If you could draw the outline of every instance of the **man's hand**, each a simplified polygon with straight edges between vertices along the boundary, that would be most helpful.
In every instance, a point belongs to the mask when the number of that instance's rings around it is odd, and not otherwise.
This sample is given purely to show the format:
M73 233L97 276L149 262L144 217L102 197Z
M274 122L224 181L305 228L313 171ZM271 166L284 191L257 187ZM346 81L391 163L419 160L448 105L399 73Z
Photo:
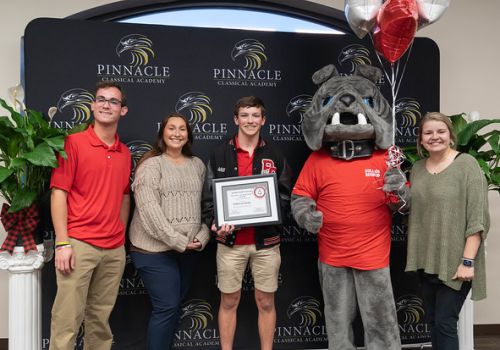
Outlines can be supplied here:
M218 228L214 225L216 224L214 222L211 227L211 230L217 234L217 236L221 236L223 237L227 235L232 233L235 229L234 225L223 224L220 228Z
M71 246L63 246L55 249L55 266L57 270L66 275L71 273L75 266L75 257L74 252Z

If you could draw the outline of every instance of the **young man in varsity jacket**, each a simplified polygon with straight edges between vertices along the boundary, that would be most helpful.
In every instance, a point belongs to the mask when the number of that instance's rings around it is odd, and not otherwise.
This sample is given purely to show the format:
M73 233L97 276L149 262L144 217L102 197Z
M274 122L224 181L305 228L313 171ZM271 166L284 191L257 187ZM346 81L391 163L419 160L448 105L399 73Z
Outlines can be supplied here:
M221 301L218 315L221 349L226 350L232 349L236 325L236 316L241 294L242 280L249 260L255 287L255 298L258 310L258 328L262 350L271 350L276 320L276 312L274 304L274 294L278 287L278 276L281 259L279 250L281 225L246 227L235 230L234 226L225 224L217 228L213 221L212 179L219 178L275 173L277 175L282 214L286 213L289 209L292 178L290 167L280 151L260 137L261 130L266 121L264 102L256 96L241 97L236 103L234 110L234 121L238 128L237 134L216 148L209 159L205 188L203 212L206 221L214 232L218 241L217 258L218 287L221 293Z

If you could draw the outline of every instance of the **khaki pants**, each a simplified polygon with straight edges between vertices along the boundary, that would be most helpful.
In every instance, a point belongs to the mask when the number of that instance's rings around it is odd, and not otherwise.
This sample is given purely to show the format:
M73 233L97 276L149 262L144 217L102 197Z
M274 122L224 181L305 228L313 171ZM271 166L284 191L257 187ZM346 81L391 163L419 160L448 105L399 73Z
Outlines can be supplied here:
M83 320L85 321L84 349L101 350L110 350L112 343L112 335L108 320L116 300L119 288L119 283L121 279L125 265L125 251L123 246L115 249L104 249L96 247L75 239L70 239L76 257L74 270L68 275L64 275L56 270L58 288L52 311L50 350L74 350L75 339Z

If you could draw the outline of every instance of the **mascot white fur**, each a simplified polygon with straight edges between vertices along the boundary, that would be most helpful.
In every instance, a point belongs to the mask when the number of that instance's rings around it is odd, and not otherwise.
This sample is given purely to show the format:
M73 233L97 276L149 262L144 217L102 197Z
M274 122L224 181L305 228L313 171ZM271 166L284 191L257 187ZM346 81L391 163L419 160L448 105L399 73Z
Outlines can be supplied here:
M318 233L319 258L318 267L320 282L324 299L326 325L330 350L348 350L355 349L352 324L359 308L363 323L366 350L401 350L400 339L389 268L392 210L396 210L409 203L409 193L404 175L398 168L390 169L387 163L387 149L391 146L393 138L393 126L392 109L376 85L382 74L380 69L366 65L359 65L352 76L340 76L334 65L328 65L313 74L313 82L320 86L313 98L310 108L306 111L302 125L305 141L313 151L303 167L292 193L292 212L297 223L310 232Z

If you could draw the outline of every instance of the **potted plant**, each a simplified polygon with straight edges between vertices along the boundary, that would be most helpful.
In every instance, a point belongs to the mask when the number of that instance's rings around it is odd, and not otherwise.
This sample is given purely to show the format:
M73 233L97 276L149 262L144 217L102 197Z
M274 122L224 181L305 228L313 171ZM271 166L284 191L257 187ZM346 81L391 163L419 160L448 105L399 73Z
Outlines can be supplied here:
M58 166L56 155L66 156L64 152L64 142L66 131L52 127L40 112L25 108L22 102L22 90L12 89L13 107L0 98L0 104L9 115L0 115L0 194L5 200L1 212L1 220L7 233L7 237L0 249L12 252L20 237L21 238L26 252L31 249L36 250L34 239L34 234L39 222L39 217L37 201L43 193L47 191L50 177L51 169ZM48 113L54 115L55 108Z
M463 113L450 116L454 131L457 137L457 145L456 149L460 152L467 153L474 157L483 171L487 179L488 185L488 189L496 191L500 193L500 168L499 164L500 158L500 130L494 129L482 133L478 133L489 125L500 123L500 119L477 119L477 112L470 115ZM412 164L420 158L417 153L415 146L403 148L406 159Z

